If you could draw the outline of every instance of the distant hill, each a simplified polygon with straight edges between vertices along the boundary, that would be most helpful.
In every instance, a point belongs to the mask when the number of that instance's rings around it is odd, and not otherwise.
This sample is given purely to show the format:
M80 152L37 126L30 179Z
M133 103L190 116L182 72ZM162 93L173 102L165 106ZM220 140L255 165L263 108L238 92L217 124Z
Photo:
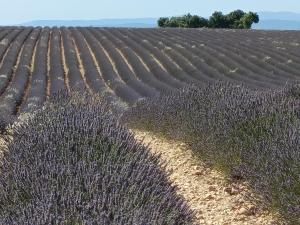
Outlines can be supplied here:
M278 20L261 20L258 24L254 24L252 28L255 29L275 30L300 30L300 21L279 20Z
M300 30L300 13L286 12L259 12L260 22L257 24L253 24L253 29L265 29L284 30Z
M259 12L260 19L263 20L279 20L292 21L296 21L300 22L300 13L288 12L275 12L261 11L263 12Z
M134 19L111 19L89 20L40 20L32 21L21 24L21 25L26 26L47 26L51 27L56 26L75 26L86 27L90 26L95 27L130 27L143 28L147 28L156 27L157 19L158 18L136 18Z
M20 25L29 26L51 26L49 27L58 26L78 26L83 27L87 26L98 27L126 27L147 28L151 28L156 27L157 22L158 18L137 18L133 19L111 19L89 20L39 20L27 22ZM286 12L259 12L260 20L259 24L253 24L253 29L264 29L287 30L300 30L300 13Z

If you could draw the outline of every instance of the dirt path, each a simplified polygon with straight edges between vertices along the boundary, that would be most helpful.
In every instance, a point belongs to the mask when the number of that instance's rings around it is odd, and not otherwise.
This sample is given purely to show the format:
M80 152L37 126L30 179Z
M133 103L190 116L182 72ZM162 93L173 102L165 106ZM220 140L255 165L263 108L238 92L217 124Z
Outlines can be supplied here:
M0 152L5 146L5 141L4 140L1 136L0 134Z
M166 168L170 175L170 179L174 184L178 186L178 194L184 197L196 214L197 222L201 224L222 225L275 225L279 224L269 215L248 202L243 197L246 191L244 186L235 184L228 184L224 176L216 171L207 168L200 163L192 154L191 150L187 150L185 144L160 138L148 132L133 130L136 135L137 139L141 140L150 147L152 152L161 154L161 159L167 162Z
M0 133L0 161L2 159L3 153L6 148L6 144L8 144L6 142L1 135Z

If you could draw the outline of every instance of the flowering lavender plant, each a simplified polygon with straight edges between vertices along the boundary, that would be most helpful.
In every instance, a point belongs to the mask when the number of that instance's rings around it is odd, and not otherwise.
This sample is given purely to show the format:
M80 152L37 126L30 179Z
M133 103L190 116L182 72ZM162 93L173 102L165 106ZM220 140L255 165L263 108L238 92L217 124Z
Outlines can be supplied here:
M159 163L158 156L151 155L147 147L136 141L131 133L117 123L116 119L112 116L107 105L95 101L92 96L70 97L66 96L55 103L51 102L26 121L14 127L12 131L13 142L8 147L0 166L0 224L99 224L104 225L115 224L192 224L192 214L184 201L176 195L175 188L171 185L162 169L163 165Z
M189 86L169 94L138 102L136 106L123 115L123 121L131 126L138 128L151 130L188 143L197 155L211 164L226 172L233 178L247 180L252 188L262 197L261 201L270 207L278 209L292 223L300 224L300 136L299 97L300 89L299 85L291 85L275 90L251 90L242 85L225 82L219 82L202 87Z

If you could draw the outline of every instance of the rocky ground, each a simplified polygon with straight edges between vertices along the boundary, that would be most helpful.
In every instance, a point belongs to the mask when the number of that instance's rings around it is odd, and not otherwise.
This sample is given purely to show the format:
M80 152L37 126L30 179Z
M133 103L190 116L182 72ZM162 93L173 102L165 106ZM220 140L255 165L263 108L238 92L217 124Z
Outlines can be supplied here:
M5 142L1 136L0 137L0 152L5 145Z
M166 162L166 168L170 175L170 179L178 188L178 194L184 197L196 215L196 224L215 225L278 225L282 223L276 222L275 215L272 215L247 201L245 196L251 194L247 189L245 184L229 182L220 172L210 169L193 156L192 151L187 148L185 144L174 141L164 139L160 137L156 136L151 133L134 130L137 138L142 141L150 147L153 153L161 154L161 159Z
M6 143L0 133L0 160L2 158L3 154L4 151L6 147Z

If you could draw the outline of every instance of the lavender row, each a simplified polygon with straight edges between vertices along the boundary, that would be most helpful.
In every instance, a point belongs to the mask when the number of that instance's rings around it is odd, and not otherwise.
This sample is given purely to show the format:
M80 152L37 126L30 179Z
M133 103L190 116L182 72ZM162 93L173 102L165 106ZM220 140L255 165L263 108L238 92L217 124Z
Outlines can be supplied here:
M282 215L294 224L298 224L300 216L300 172L299 168L300 156L300 104L300 85L290 86L276 90L265 91L251 90L240 84L218 82L202 88L191 86L169 94L138 102L136 106L129 111L123 116L123 120L131 126L142 129L148 129L179 140L187 142L198 156L225 172L232 178L248 181L250 186L257 194L257 199L252 199L269 207L279 209Z
M23 45L23 49L20 53L19 57L19 61L11 79L10 85L6 88L5 92L1 95L0 106L1 113L8 115L14 115L18 112L18 108L21 104L23 100L24 95L28 88L32 71L31 72L32 66L32 62L34 50L38 39L39 39L41 28L33 29L29 29L29 34L26 39Z
M32 67L33 67L27 95L24 96L20 109L21 112L26 112L34 110L34 109L42 106L46 100L48 77L47 60L48 46L50 34L50 28L44 28L41 32L40 36L38 40L34 56L33 63Z
M136 141L131 133L117 123L109 111L105 103L99 104L99 98L75 93L71 98L65 93L51 99L57 103L48 103L43 110L36 111L35 116L15 127L12 132L13 142L9 144L0 166L0 224L88 224L119 225L134 224L138 225L153 224L192 224L192 214L184 201L175 193L176 189L170 183L157 156L151 155L147 147Z

